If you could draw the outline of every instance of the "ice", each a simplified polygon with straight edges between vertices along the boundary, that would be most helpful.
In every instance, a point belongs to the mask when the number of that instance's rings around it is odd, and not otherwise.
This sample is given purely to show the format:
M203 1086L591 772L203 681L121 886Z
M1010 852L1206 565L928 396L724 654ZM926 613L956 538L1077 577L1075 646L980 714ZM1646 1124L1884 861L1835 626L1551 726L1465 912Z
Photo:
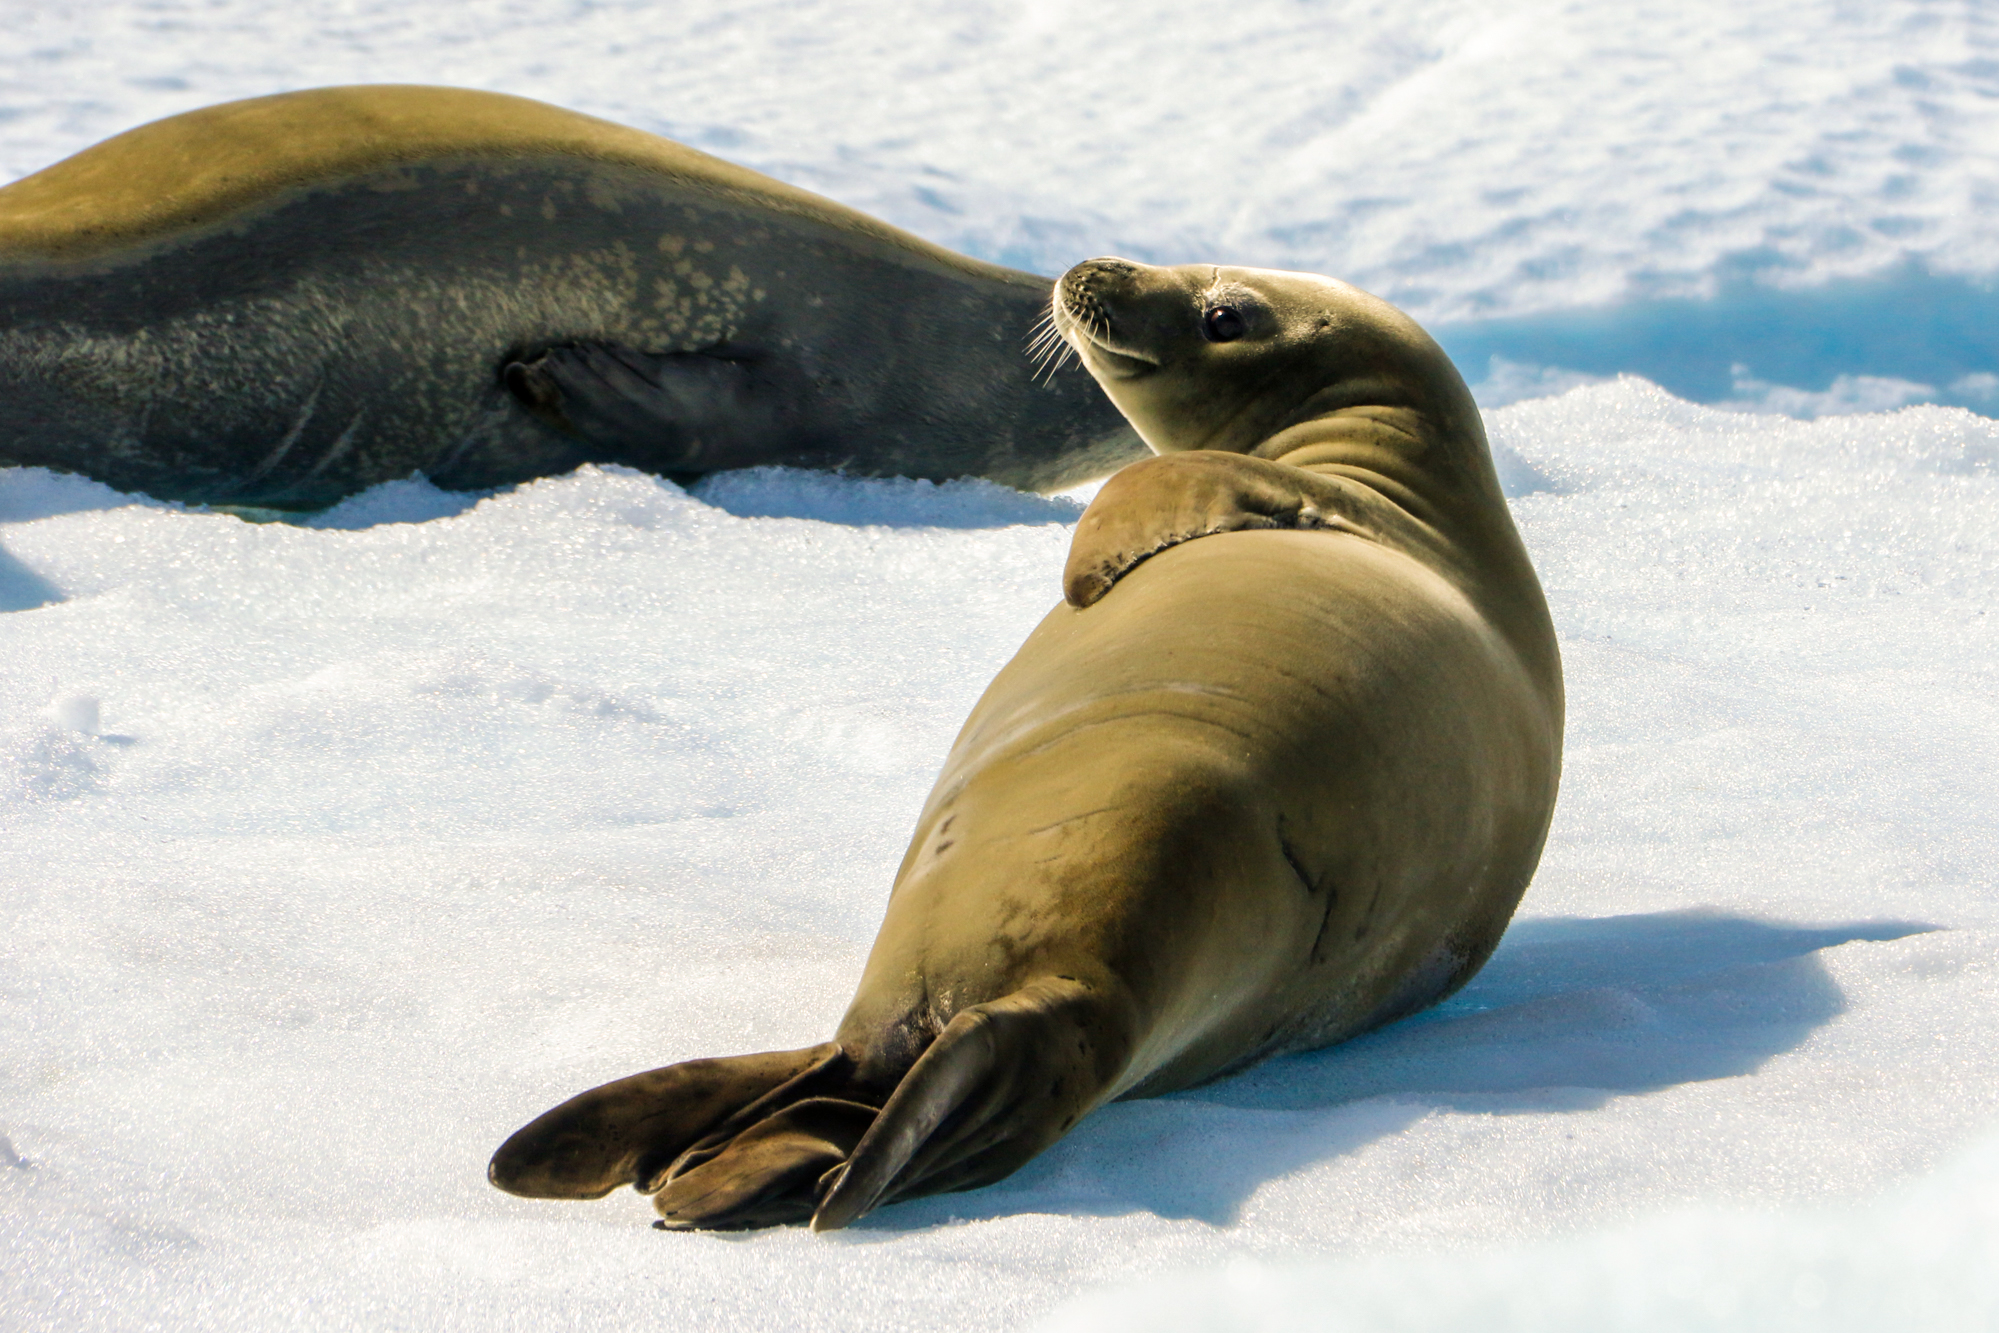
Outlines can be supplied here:
M89 695L68 695L53 701L48 711L50 717L60 728L89 735L95 735L99 731L100 705L97 699Z
M472 507L480 496L443 491L419 474L406 479L382 484L321 511L297 519L309 528L358 530L385 524L416 523L458 515ZM275 522L289 516L267 512L252 517Z
M1409 303L1480 384L1501 477L1551 597L1567 669L1570 726L1562 799L1542 870L1492 965L1446 1006L1356 1042L1162 1100L1111 1105L1000 1186L886 1209L842 1234L661 1235L629 1191L586 1205L513 1200L484 1183L485 1156L520 1122L592 1083L677 1059L821 1041L841 1015L926 788L972 700L1056 596L1070 527L1088 496L756 469L682 487L612 467L473 496L407 478L314 516L186 509L29 468L0 474L0 1328L918 1329L1331 1327L1360 1329L1989 1327L1999 1302L1992 1199L1999 1159L1999 429L1994 406L1991 25L1977 9L1742 2L1641 11L1594 5L822 5L809 0L436 6L113 3L7 7L0 61L0 176L24 173L150 116L293 86L398 78L518 91L663 132L840 197L961 249L1049 271L1096 251L1323 268Z

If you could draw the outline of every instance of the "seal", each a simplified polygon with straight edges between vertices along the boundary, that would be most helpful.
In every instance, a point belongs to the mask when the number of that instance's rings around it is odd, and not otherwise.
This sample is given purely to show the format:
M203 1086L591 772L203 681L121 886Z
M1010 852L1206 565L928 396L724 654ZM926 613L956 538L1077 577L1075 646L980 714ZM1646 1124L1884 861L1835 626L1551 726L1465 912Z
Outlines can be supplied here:
M501 1145L488 1172L499 1188L539 1197L597 1197L626 1182L653 1194L663 1227L716 1229L802 1221L837 1229L885 1202L993 1182L1017 1168L1106 1101L1188 1088L1271 1055L1323 1047L1415 1011L1461 986L1492 952L1537 864L1556 799L1563 719L1562 675L1548 608L1497 483L1476 407L1446 355L1405 314L1351 287L1312 275L1094 260L1068 272L1057 287L1056 326L1158 455L1114 475L1078 522L1065 572L1066 595L992 682L964 725L919 819L857 992L832 1042L804 1050L681 1063L607 1084L544 1113Z
M1112 471L1144 450L1086 374L1072 368L1039 377L1020 349L1049 302L1050 280L964 258L825 199L656 136L522 98L457 89L386 85L312 90L225 104L145 125L0 189L0 463L76 471L124 489L191 502L306 509L419 470L442 487L483 490L602 461L678 476L764 463L943 479L974 474L1026 489L1054 489Z

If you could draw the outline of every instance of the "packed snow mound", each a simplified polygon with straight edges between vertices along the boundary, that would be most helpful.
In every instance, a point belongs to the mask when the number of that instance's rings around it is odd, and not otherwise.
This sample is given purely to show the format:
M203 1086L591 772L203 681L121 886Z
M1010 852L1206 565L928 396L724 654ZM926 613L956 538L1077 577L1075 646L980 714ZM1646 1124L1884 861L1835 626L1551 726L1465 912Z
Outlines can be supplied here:
M973 699L1058 595L1074 503L996 489L765 470L680 486L627 470L590 468L490 496L450 496L417 479L378 488L309 523L247 522L23 468L0 476L0 884L0 1229L10 1261L0 1327L517 1328L671 1320L686 1329L998 1329L1172 1315L1185 1327L1278 1327L1331 1299L1349 1328L1584 1326L1650 1292L1694 1326L1776 1325L1780 1305L1846 1319L1928 1292L1943 1315L1990 1310L1989 1153L1956 1156L1999 1129L1999 820L1999 609L1999 423L1939 406L1802 422L1702 408L1627 377L1490 413L1488 427L1563 638L1570 716L1564 790L1542 870L1492 964L1450 1003L1360 1040L1168 1098L1107 1106L1016 1176L989 1189L888 1208L841 1234L661 1235L629 1191L586 1205L513 1200L484 1184L486 1154L525 1119L596 1082L683 1058L815 1043L838 1022L926 789ZM1148 1290L1056 1313L1103 1283Z
M962 478L941 483L909 478L862 479L777 467L757 467L716 474L697 482L692 492L704 502L741 517L797 517L855 525L875 524L896 527L996 528L1024 524L1069 524L1081 516L1084 505L1067 496L1043 496L1021 492L978 478Z

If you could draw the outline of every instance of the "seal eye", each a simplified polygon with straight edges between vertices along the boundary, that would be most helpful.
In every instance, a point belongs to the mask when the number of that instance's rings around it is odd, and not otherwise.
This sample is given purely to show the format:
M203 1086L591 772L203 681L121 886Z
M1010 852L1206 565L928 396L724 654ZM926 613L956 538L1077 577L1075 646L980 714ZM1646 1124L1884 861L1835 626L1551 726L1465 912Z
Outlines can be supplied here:
M1208 340L1214 342L1226 342L1241 338L1246 331L1246 323L1238 311L1225 305L1207 309L1202 318L1202 331Z

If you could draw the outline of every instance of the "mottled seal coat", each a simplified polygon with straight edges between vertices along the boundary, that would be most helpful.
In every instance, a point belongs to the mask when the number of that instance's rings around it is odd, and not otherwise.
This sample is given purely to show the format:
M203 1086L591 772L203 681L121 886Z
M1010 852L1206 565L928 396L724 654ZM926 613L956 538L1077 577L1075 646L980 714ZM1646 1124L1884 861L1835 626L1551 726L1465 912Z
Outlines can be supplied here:
M419 469L446 488L494 487L600 460L678 475L762 463L934 478L974 475L1045 490L1103 474L1143 452L1118 414L1079 370L1037 380L1020 347L1049 301L1049 281L959 256L821 198L653 135L520 98L447 88L370 86L300 92L216 106L143 126L0 189L0 464L48 465L169 499L310 509Z
M522 1195L593 1198L624 1182L653 1193L665 1226L728 1227L799 1221L838 1228L884 1201L985 1184L1010 1173L1106 1100L1182 1089L1270 1055L1330 1044L1423 1007L1465 982L1492 951L1536 866L1556 798L1564 703L1555 638L1540 588L1499 491L1474 404L1445 355L1403 314L1358 290L1313 276L1206 267L1159 270L1107 259L1073 269L1058 287L1056 323L1159 456L1112 477L1079 523L1066 573L1067 595L990 685L962 730L920 817L856 996L833 1042L806 1050L676 1064L586 1092L519 1130L492 1159L493 1182Z

